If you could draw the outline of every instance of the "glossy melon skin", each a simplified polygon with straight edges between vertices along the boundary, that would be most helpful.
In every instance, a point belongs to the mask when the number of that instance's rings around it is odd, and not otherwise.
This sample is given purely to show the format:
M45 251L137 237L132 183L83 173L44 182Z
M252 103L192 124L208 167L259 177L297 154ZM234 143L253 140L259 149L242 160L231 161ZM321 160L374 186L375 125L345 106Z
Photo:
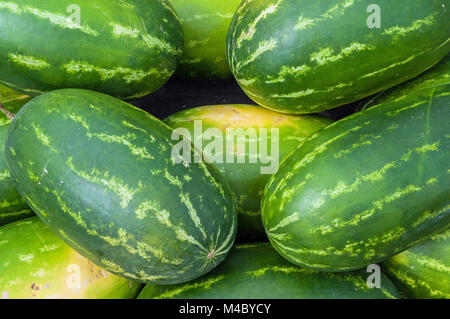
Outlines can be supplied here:
M31 99L31 97L21 93L15 91L5 86L0 85L0 101L6 109L13 113L17 112L19 109ZM0 116L2 119L1 123L5 125L11 122L6 118L2 112Z
M70 0L48 0L44 1L22 0L8 0L0 2L0 83L30 95L37 95L51 90L63 88L83 88L102 92L125 99L144 96L160 88L175 71L182 53L183 35L181 24L172 7L166 0L149 0L119 1L101 0L97 1L81 0L75 3Z
M203 81L217 81L231 79L232 74L227 61L225 51L227 32L234 14L241 0L170 0L182 22L184 33L184 42L183 55L180 61L180 65L176 73L177 78L184 80Z
M384 102L402 97L403 96L412 92L434 86L437 86L449 83L450 79L450 53L442 60L436 65L419 76L407 82L395 87L391 89L380 93L376 96L371 98L369 102L365 105L368 107L383 103Z
M4 154L4 147L7 136L8 130L11 120L4 115L3 112L0 112L0 226L21 219L32 216L34 214L20 194L17 190L11 177L6 165L6 160ZM4 107L4 108L13 113L16 113L26 102L30 100L30 97L23 94L18 93L0 85L0 101Z
M279 170L266 185L262 207L263 223L270 240L279 253L292 262L307 267L329 271L345 271L360 268L386 259L421 242L437 232L442 231L450 225L450 181L448 177L450 150L447 121L450 115L450 84L444 84L404 95L341 120L312 136L285 159Z
M61 239L36 217L32 217L0 227L0 296L4 299L128 299L135 298L142 286L142 285L114 275L96 266L67 245Z
M409 298L434 299L450 299L450 230L434 235L428 240L383 262L383 268L405 295Z
M278 255L269 243L255 243L251 244L242 244L234 247L225 261L209 274L200 278L195 281L179 285L161 286L147 284L139 295L138 299L275 299L369 299L373 298L377 299L400 298L399 293L392 283L385 275L381 274L380 288L368 288L367 279L370 274L363 270L354 272L340 273L335 274L302 268L291 264Z
M415 77L431 67L449 53L450 5L448 1L434 0L426 1L392 0L381 0L375 3L381 8L381 28L369 28L367 22L371 14L366 11L374 2L369 0L325 0L321 1L275 0L242 1L231 24L227 41L227 57L233 73L243 90L258 104L276 111L299 114L323 111L353 102L385 90Z
M207 134L207 129L219 129L222 137L225 142L227 129L254 129L257 137L266 141L269 150L268 155L274 156L279 159L274 165L275 172L284 157L304 140L317 131L331 124L333 121L323 116L313 115L296 116L280 114L257 106L249 105L214 105L210 106L198 107L179 112L166 118L165 122L175 129L187 129L190 133L190 138L202 141L204 155L206 155L206 147L213 141ZM263 164L261 159L263 152L259 149L254 153L250 147L251 136L245 136L245 149L241 149L236 142L235 149L227 148L227 144L223 142L222 155L222 162L212 164L217 167L230 187L237 201L238 215L238 240L245 240L266 239L265 232L261 221L260 208L262 194L265 185L271 174L262 174L261 167L268 167L272 164ZM195 137L195 121L200 121L204 133ZM237 154L245 154L245 163L237 163ZM235 157L233 163L226 163L227 154ZM272 134L271 129L278 129L278 136ZM257 158L257 163L251 163L249 158ZM278 152L271 147L272 143L278 148ZM260 129L267 129L267 135L260 131Z
M136 281L162 284L184 282L195 278L209 271L221 262L232 245L236 234L236 212L231 192L215 168L208 165L183 162L178 163L172 152L175 142L171 140L172 129L151 115L115 98L92 91L76 89L62 89L36 97L20 110L11 125L5 149L8 166L20 192L37 215L70 246L99 266L111 272Z

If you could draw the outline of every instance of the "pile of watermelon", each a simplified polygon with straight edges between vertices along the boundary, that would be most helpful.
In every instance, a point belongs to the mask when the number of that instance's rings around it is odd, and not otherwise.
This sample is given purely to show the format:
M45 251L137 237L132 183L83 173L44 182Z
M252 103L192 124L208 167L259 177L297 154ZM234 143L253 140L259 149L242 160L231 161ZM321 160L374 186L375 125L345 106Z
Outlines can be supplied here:
M80 0L75 4L69 0L5 0L0 2L0 257L0 298L141 298L450 298L450 35L450 0L380 0L375 4L368 0L224 0ZM195 87L235 80L255 104L211 105L183 109L183 99L177 112L162 120L146 111L133 105L164 86L171 77ZM351 104L359 106L353 114L336 121L320 112Z

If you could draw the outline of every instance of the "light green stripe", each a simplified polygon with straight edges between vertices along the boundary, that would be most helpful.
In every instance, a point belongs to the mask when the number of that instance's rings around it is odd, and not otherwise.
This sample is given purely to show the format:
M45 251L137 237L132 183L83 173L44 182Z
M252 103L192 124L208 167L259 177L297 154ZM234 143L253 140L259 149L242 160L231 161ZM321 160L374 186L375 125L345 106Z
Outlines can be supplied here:
M58 13L54 13L29 6L20 6L13 2L0 2L0 10L3 9L8 10L15 14L30 14L42 20L48 20L52 25L60 27L64 29L68 29L79 30L84 33L97 37L100 33L86 25L80 25L76 23L67 17L63 15Z
M166 77L170 76L171 72L167 70L158 70L154 68L147 71L141 70L136 70L128 68L121 67L111 68L109 69L98 66L93 65L87 62L77 61L72 61L61 66L67 73L72 74L76 74L80 75L86 73L97 73L100 77L102 81L106 81L118 76L124 79L126 83L141 82L147 77L153 76L158 77Z
M17 54L9 53L8 55L11 62L24 66L32 70L39 70L50 67L50 65L47 61L32 56L28 56Z
M167 290L159 295L155 296L154 299L162 299L171 298L173 297L189 291L192 290L201 288L202 290L206 290L210 289L213 285L221 281L226 277L222 275L218 276L192 283L188 283L176 288L170 289Z

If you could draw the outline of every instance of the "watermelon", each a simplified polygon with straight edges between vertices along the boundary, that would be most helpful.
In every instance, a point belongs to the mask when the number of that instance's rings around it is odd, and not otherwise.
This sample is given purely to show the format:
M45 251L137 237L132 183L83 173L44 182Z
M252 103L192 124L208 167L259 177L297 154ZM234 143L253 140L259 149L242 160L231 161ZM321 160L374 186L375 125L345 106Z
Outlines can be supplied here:
M399 98L411 92L433 86L437 86L443 84L450 83L450 53L440 62L435 66L429 70L425 72L418 77L407 82L401 85L395 87L389 90L382 92L375 96L370 98L365 105L365 108L373 106L390 100Z
M447 231L433 236L425 242L395 256L383 263L384 268L386 272L407 297L412 298L430 299L434 298L450 299L450 228Z
M297 299L301 298L316 299L344 299L355 298L359 299L374 298L380 299L401 297L390 280L384 275L380 273L380 288L369 288L367 282L369 274L363 270L359 271L335 274L302 268L291 264L278 255L269 243L240 244L233 248L226 260L222 264L207 275L190 283L164 286L152 285L146 285L139 295L138 299L235 299Z
M32 95L36 95L59 88L83 88L107 93L125 99L144 96L160 88L175 71L182 53L183 35L181 24L173 9L166 0L147 0L119 1L101 0L97 1L81 0L75 2L71 0L48 0L44 1L24 0L7 0L0 2L0 83L19 91Z
M0 227L0 295L2 299L87 299L122 299L135 298L141 288L140 284L128 280L111 274L95 265L72 249L35 216Z
M299 116L284 115L260 107L249 105L214 105L190 109L179 112L167 118L165 122L170 126L177 129L187 129L189 133L187 137L194 141L194 145L203 145L203 155L214 156L213 149L207 150L212 141L207 130L218 130L222 139L219 154L222 154L214 164L219 170L232 190L237 201L238 215L238 240L245 240L266 239L260 213L261 196L265 185L270 175L266 172L262 172L262 168L274 167L272 173L276 171L281 160L292 150L305 139L318 130L332 123L330 119L320 116L311 115ZM228 129L243 129L250 134L244 136L245 140L240 141L246 144L234 144L234 147L227 147L226 138ZM267 145L267 154L273 158L272 164L264 161L263 157L266 151L261 149L262 145ZM236 160L240 153L245 157L244 163L240 163ZM201 130L200 134L196 134L196 123ZM227 155L233 158L232 162L226 161ZM250 158L257 159L252 163ZM250 130L254 130L254 138ZM250 143L251 139L256 143Z
M12 112L16 112L25 104L31 99L31 97L21 93L12 90L7 87L0 85L0 102L4 107ZM7 125L5 124L10 124L10 120L3 116L5 114L1 113L0 114L1 119L0 124Z
M176 73L177 77L184 80L205 81L213 81L224 80L232 78L232 74L226 59L225 48L227 32L234 14L241 0L229 0L225 1L221 0L170 0L182 22L184 31L184 51L180 61L180 66Z
M320 1L276 0L266 0L250 1L242 1L232 21L227 40L227 57L233 73L240 85L250 98L262 106L285 113L312 113L330 109L365 98L416 77L442 59L450 50L449 32L450 28L450 2L439 0L418 1L402 0L380 0L375 3L371 0L324 0Z
M191 280L209 271L222 261L233 243L236 232L236 215L233 197L227 185L215 168L204 163L190 163L171 155L175 142L171 139L172 129L146 112L105 94L81 89L62 89L43 94L28 102L16 115L10 127L5 147L7 164L20 192L37 215L70 246L102 268L132 280L149 283L169 284Z
M11 120L0 111L0 226L11 222L34 215L32 211L28 206L17 190L11 177L6 165L6 160L4 154L4 147L7 136L8 130ZM3 86L0 86L0 103L7 109L14 113L18 111L26 102L30 100L30 97L13 91Z
M450 147L447 121L450 116L450 83L411 92L336 122L308 139L285 159L277 173L268 181L263 198L262 211L263 223L269 238L278 252L293 263L307 267L329 271L345 271L360 268L386 259L419 243L435 233L446 229L450 224L450 181L449 177Z

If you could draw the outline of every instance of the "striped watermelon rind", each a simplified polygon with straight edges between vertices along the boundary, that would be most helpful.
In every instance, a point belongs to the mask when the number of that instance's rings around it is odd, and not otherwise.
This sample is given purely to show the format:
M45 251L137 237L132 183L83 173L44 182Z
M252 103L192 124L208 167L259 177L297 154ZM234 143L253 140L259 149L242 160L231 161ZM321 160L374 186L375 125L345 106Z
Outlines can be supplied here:
M326 117L315 115L296 116L280 114L254 105L212 105L184 110L172 115L165 119L166 123L175 129L179 128L186 129L190 132L190 138L195 139L196 120L201 124L203 130L196 138L202 142L204 157L206 148L212 141L208 135L208 129L218 129L222 134L223 141L226 140L227 129L243 129L246 133L249 128L255 130L257 142L264 138L268 147L267 155L273 157L273 163L263 163L262 155L266 152L258 148L257 153L252 152L249 141L252 137L248 134L245 138L244 150L236 143L235 148L231 149L227 147L227 143L223 143L222 154L222 163L213 163L224 177L236 199L238 212L238 237L240 241L244 240L266 239L265 231L262 224L260 212L260 204L263 191L270 174L263 174L260 168L274 166L274 171L286 155L308 137L317 131L334 122ZM237 163L236 154L245 154L245 163ZM234 159L233 163L226 163L227 154L232 155ZM267 136L258 130L267 129ZM251 163L250 158L256 159L258 163ZM273 128L277 132L271 132Z
M37 215L70 246L99 266L115 274L140 282L164 284L188 281L208 272L224 259L234 240L236 233L236 212L231 192L217 171L209 165L183 162L177 164L177 158L170 155L175 144L171 139L172 129L149 114L124 102L101 93L78 89L62 89L38 96L24 106L16 115L11 125L5 147L8 166L20 192Z
M382 92L375 96L368 99L364 106L366 108L380 104L387 101L399 98L412 92L430 87L450 83L450 54L436 65L419 76L403 84L386 91Z
M8 130L11 120L4 115L1 111L0 114L0 226L21 219L32 216L33 212L26 203L17 190L7 168L5 156L4 147L7 136ZM13 91L5 87L0 85L0 101L5 109L15 114L26 102L30 100L30 97Z
M225 1L219 0L170 0L180 18L183 24L184 36L184 42L183 55L180 60L180 64L176 74L177 78L184 80L205 81L213 81L226 80L232 78L232 74L227 61L225 53L226 38L228 29L234 14L241 0L229 0Z
M251 244L241 244L234 247L225 261L209 274L195 281L178 285L161 286L157 285L146 285L137 299L269 299L336 299L349 299L354 298L361 299L372 298L381 299L400 298L399 293L392 283L385 275L381 274L380 288L368 288L367 279L370 274L363 270L354 272L340 273L336 274L301 268L291 264L278 255L269 243L253 243Z
M332 124L311 137L285 159L278 172L271 178L266 186L262 206L263 223L270 240L279 253L292 262L307 267L329 271L345 271L360 268L386 259L419 243L435 233L446 229L450 224L448 164L450 160L448 133L446 122L449 117L450 83L413 92L371 108Z
M450 24L450 9L440 0L419 1L399 0L380 0L375 4L381 8L381 28L368 28L367 21L370 15L367 11L373 0L324 0L320 1L272 0L246 1L242 2L231 23L227 41L227 57L234 76L247 95L260 105L284 113L312 113L330 109L356 101L387 89L417 76L441 60L450 50L449 34Z
M2 23L0 39L0 83L18 91L32 95L36 95L59 88L83 88L102 92L125 99L144 96L160 88L175 71L182 53L183 35L181 24L174 10L166 0L150 0L118 1L102 0L96 1L80 0L75 3L71 0L49 0L45 1L21 0L8 0L0 2L0 19Z
M446 231L435 235L428 240L416 246L389 259L383 263L383 268L388 276L392 279L405 295L410 298L445 299L450 299L450 228Z

